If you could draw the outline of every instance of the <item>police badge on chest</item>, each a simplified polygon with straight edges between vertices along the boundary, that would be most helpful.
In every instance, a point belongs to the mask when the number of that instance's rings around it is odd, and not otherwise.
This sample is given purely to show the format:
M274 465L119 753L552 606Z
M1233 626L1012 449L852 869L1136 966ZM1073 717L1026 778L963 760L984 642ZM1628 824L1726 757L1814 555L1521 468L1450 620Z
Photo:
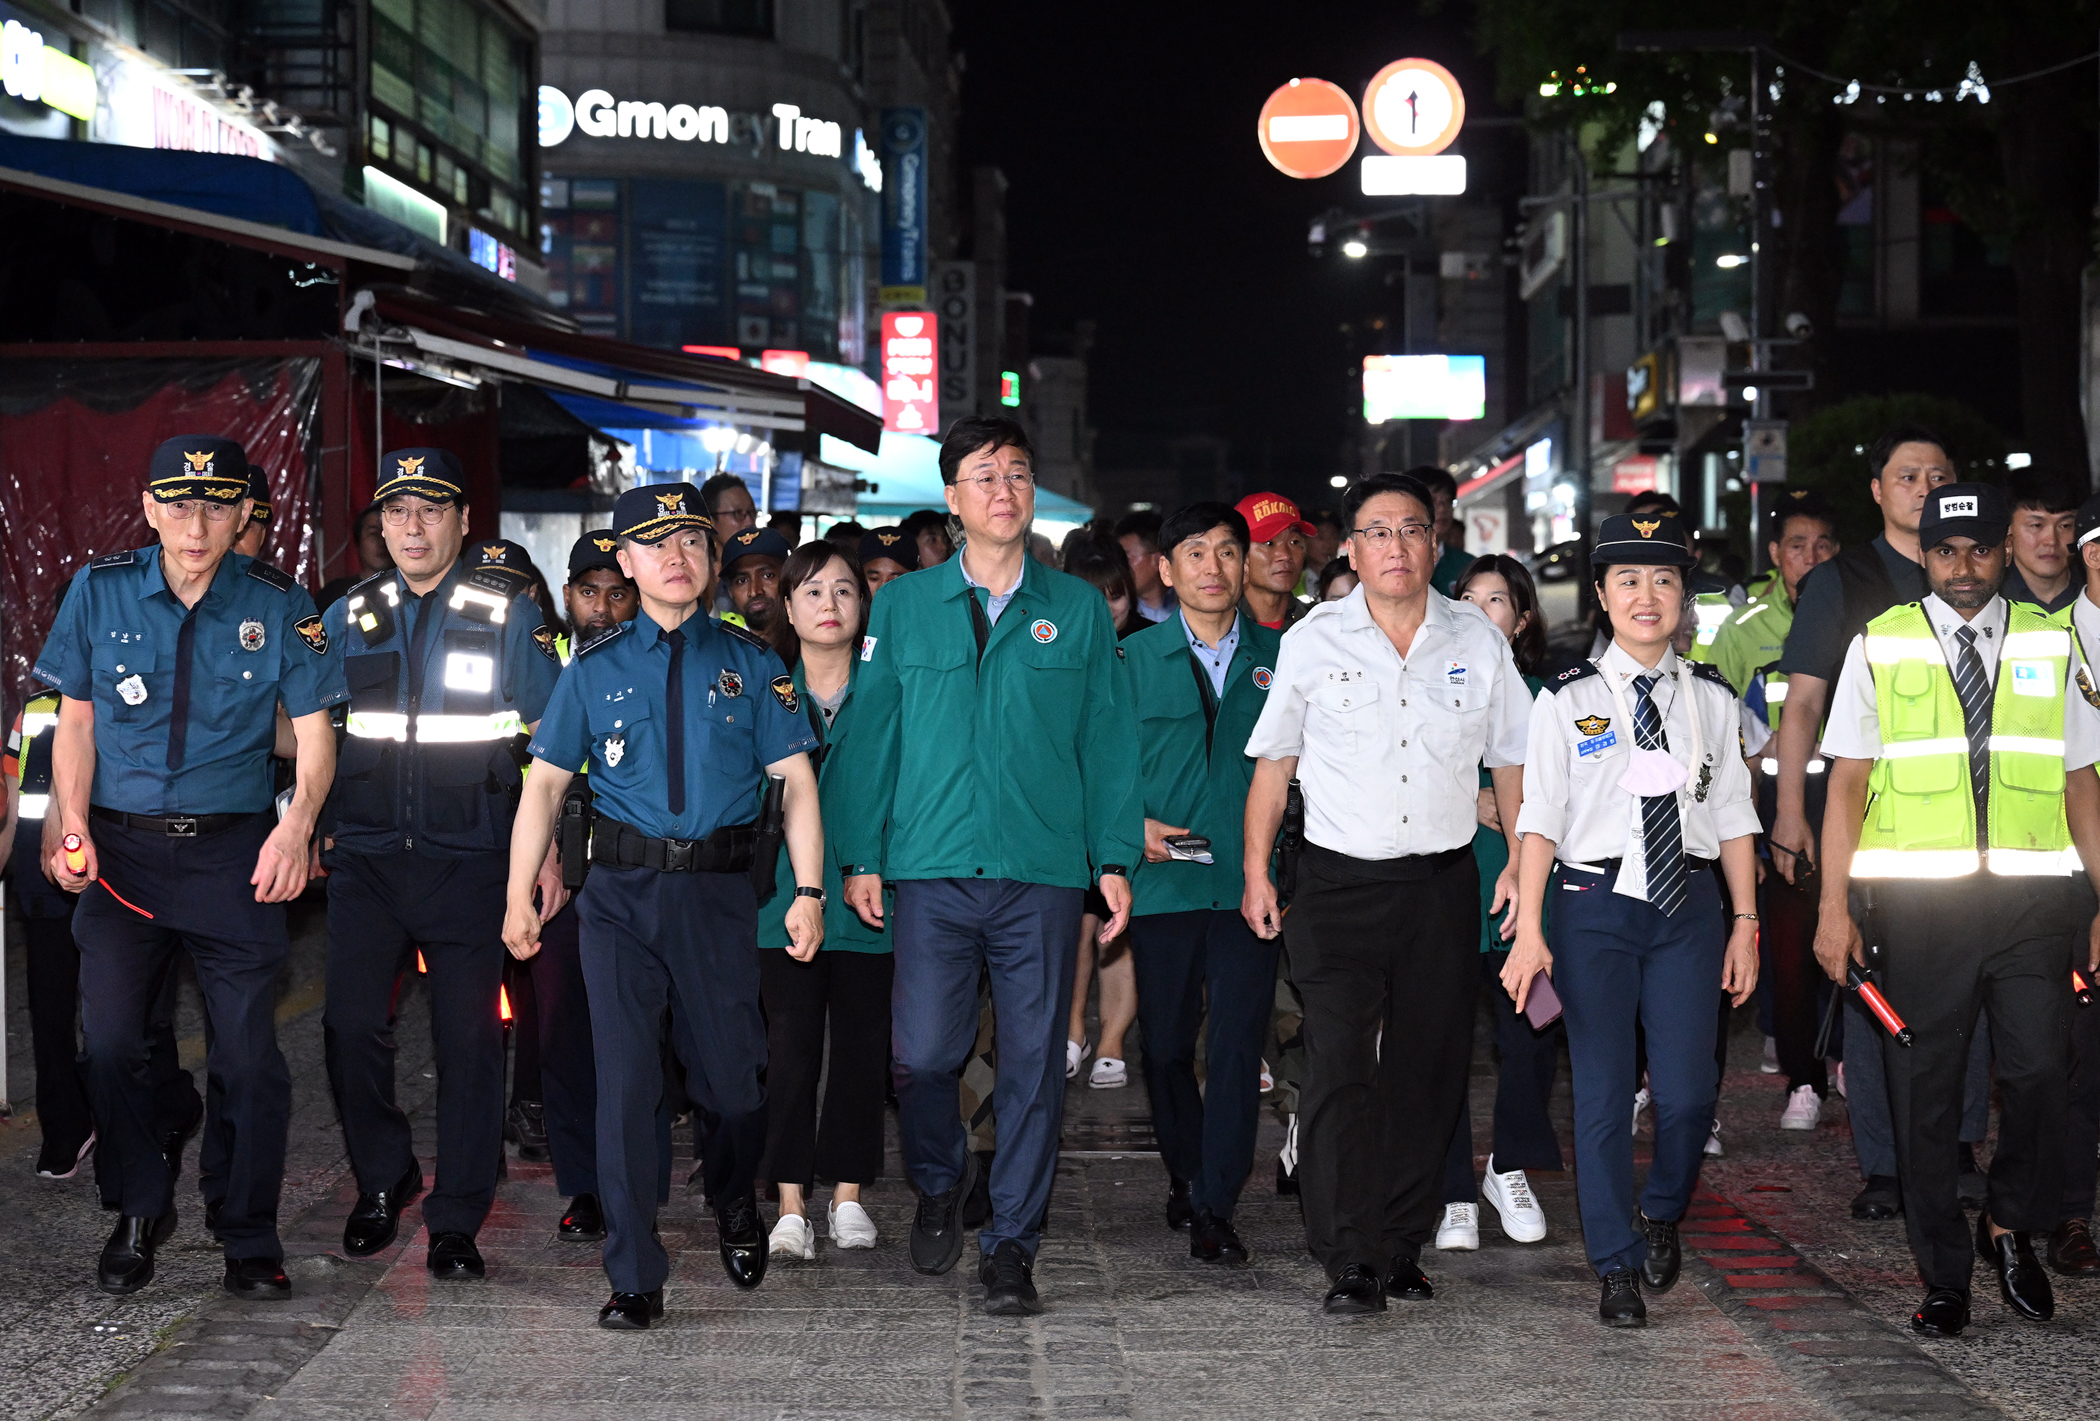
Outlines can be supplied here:
M608 768L618 767L624 757L626 747L623 735L613 735L606 740L603 750L605 762Z
M243 620L239 628L239 643L245 652L259 652L264 647L266 638L265 628L261 620Z

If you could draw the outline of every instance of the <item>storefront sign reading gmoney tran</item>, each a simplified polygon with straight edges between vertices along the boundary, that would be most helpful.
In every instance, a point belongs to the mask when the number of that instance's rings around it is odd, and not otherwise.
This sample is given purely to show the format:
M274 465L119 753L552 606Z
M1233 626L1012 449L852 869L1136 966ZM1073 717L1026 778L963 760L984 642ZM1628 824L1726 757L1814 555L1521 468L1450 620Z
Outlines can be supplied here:
M759 141L782 151L836 158L844 157L842 124L805 115L796 104L776 103L767 114L736 114L722 106L620 100L603 88L588 89L573 100L553 85L542 85L539 91L539 139L541 148L558 146L576 132L592 138L635 138L728 144L734 132L760 136Z
M883 305L921 305L927 301L928 263L928 119L924 107L893 107L882 110L880 134L881 162L884 175L881 274L878 297Z

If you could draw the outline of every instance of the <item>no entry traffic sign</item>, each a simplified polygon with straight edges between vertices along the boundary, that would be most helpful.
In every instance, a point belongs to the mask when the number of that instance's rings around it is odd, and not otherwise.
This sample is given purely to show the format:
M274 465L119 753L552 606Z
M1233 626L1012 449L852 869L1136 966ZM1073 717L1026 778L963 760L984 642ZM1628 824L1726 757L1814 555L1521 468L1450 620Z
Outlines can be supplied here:
M1424 58L1405 58L1388 65L1377 74L1366 89L1362 117L1372 141L1388 154L1416 157L1439 153L1455 139L1465 119L1465 102L1456 79L1443 66Z
M1293 79L1270 95L1259 114L1258 135L1263 153L1279 171L1296 178L1311 179L1330 175L1346 164L1357 148L1360 132L1357 109L1347 93L1334 84L1321 79Z

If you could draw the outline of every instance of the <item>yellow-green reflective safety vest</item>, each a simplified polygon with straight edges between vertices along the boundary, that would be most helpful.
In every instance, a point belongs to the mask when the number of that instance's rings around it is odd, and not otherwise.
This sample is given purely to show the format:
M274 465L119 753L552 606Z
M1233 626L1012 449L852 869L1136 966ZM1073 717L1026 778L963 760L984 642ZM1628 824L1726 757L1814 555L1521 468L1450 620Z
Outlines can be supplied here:
M1711 648L1723 625L1737 608L1726 593L1698 593L1694 600L1695 634L1690 659L1709 662L1712 658Z
M1868 807L1851 873L1856 878L1941 878L1972 873L1979 867L1978 838L1964 715L1945 654L1920 604L1895 607L1869 623L1863 640L1876 691L1882 750L1870 774ZM1989 739L1988 842L1984 865L2002 876L2063 876L2078 870L2064 811L2064 703L2071 639L2063 619L2013 602L1998 661Z

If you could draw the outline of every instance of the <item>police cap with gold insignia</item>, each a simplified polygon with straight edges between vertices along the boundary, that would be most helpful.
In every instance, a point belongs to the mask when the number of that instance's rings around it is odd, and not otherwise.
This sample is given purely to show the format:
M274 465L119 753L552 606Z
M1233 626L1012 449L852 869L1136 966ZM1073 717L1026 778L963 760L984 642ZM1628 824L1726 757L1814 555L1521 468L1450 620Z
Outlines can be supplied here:
M1615 565L1669 566L1683 568L1692 566L1695 560L1689 549L1679 520L1673 515L1657 512L1613 515L1603 520L1590 559L1594 568Z
M733 536L723 550L724 572L728 571L739 559L754 556L770 557L784 565L792 550L783 535L771 528L747 528Z
M863 567L878 558L895 562L908 571L916 570L919 564L916 539L907 535L898 526L886 526L873 529L863 535L858 544L858 559Z
M418 447L390 451L383 457L381 480L373 501L379 504L396 495L412 495L433 503L462 502L464 497L464 474L458 458L449 450Z
M637 486L620 495L614 508L613 526L616 536L647 544L657 544L675 532L697 528L712 532L714 524L707 515L699 490L688 482Z
M585 572L593 569L602 568L624 576L616 556L618 541L614 531L608 528L589 531L579 538L572 547L568 562L568 578L572 583Z
M472 545L470 552L476 566L504 568L529 575L536 570L531 560L529 550L511 539L487 539Z
M163 441L149 458L148 489L158 503L198 500L235 506L247 497L249 472L244 450L238 442L220 436L189 435Z
M1919 533L1921 549L1930 549L1949 538L1964 537L1989 547L2004 543L2010 528L2010 510L2003 491L1992 485L1970 482L1942 485L1928 493L1921 516Z
M247 497L253 500L251 518L257 524L268 525L271 521L270 491L267 472L261 466L250 463L247 467Z

